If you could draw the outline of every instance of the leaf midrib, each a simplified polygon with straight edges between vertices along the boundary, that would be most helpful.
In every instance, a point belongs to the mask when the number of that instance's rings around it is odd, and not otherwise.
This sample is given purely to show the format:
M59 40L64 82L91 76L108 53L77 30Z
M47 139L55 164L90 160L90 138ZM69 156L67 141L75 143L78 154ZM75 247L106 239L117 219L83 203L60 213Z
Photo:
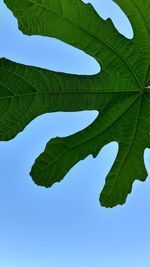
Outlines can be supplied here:
M132 0L131 3L137 10L142 19L145 26L145 27L149 41L150 44L150 29L148 24L147 21L143 15L143 14L135 2ZM146 71L145 80L147 77L147 75L149 71L149 64L148 66L148 70ZM150 59L150 52L149 54L149 61Z
M80 90L76 91L74 90L68 91L64 90L56 91L57 90L53 91L49 92L49 91L42 92L38 92L34 86L26 79L22 76L18 75L17 73L10 70L9 69L1 68L2 69L18 77L23 80L33 88L35 92L23 94L13 95L9 95L1 97L0 98L1 99L13 98L27 96L34 95L36 96L46 94L66 94L74 93L85 94L83 93L90 94L108 94L113 93L111 94L118 93L130 93L139 92L139 90L126 90L116 91L112 91L106 90L108 91L102 90L104 91L92 90ZM0 81L0 84L8 90L10 91L10 88L9 88L4 84Z
M82 91L62 91L46 92L40 92L34 93L20 94L16 95L4 96L0 97L0 99L16 98L19 97L27 97L32 95L37 96L43 95L43 94L47 95L54 94L79 94L77 93L81 94L85 94L83 93L88 94L113 94L117 93L118 94L123 93L127 93L127 94L129 93L136 92L138 93L139 91L111 91L84 91L80 90ZM1 85L7 89L9 89L8 87L0 82Z

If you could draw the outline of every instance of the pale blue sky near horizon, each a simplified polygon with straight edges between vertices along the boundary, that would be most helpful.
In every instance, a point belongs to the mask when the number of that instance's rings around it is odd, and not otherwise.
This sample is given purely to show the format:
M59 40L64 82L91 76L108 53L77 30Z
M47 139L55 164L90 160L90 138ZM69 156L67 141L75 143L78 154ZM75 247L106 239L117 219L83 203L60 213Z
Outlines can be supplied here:
M118 206L112 209L107 209L100 206L99 201L99 194L104 184L106 176L115 158L118 146L115 142L104 147L95 160L90 156L76 165L66 176L62 182L49 189L36 186L29 175L29 171L35 159L43 150L48 140L56 136L65 136L80 130L90 124L97 115L97 111L82 111L84 112L64 113L60 112L42 115L33 121L14 139L8 142L0 142L0 267L98 267L102 266L107 267L149 267L150 257L149 253L150 247L150 181L148 177L146 182L142 183L137 180L134 184L133 189L124 206ZM18 30L17 21L4 3L0 0L0 57L4 57L17 62L58 71L81 74L94 74L100 70L98 63L91 57L81 51L55 39L37 36L25 36ZM133 34L131 26L126 17L114 2L110 0L93 0L90 1L104 19L110 16L119 31L125 34L127 38L132 38ZM148 148L145 153L145 162L148 172L150 172L150 153Z

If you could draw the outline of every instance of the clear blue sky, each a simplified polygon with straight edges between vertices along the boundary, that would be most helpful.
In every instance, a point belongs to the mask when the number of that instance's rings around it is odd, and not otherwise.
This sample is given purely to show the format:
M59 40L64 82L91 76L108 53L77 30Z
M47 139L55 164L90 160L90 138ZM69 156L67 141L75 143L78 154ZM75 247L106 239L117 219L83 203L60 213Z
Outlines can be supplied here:
M128 267L149 267L150 261L150 182L148 178L145 183L135 182L132 193L128 198L126 204L112 209L106 209L101 207L98 200L100 192L104 184L105 177L112 164L117 152L117 143L109 144L103 148L98 157L94 159L90 156L85 160L77 164L68 174L62 182L49 189L38 187L34 184L28 173L35 159L45 147L47 141L52 137L68 135L85 127L95 119L97 111L88 111L73 113L57 113L44 115L36 119L25 128L15 139L8 142L0 142L0 267ZM17 21L1 0L0 1L0 57L5 57L17 62L47 68L53 70L74 73L90 74L99 72L99 66L96 61L79 50L54 39L42 37L29 37L22 34L17 27ZM119 30L129 38L133 37L132 29L126 17L112 1L106 0L90 0L103 18L111 17ZM150 172L150 154L148 149L145 154L146 167Z

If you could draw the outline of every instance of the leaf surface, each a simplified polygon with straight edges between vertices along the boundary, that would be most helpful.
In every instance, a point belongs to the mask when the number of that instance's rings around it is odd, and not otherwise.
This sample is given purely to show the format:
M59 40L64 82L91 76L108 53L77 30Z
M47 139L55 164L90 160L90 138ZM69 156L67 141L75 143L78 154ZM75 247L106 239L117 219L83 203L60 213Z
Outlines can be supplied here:
M106 20L101 19L92 6L84 3L80 0L6 0L4 1L17 18L20 30L28 35L39 35L53 37L72 45L77 48L94 57L102 67L102 71L96 75L75 75L50 71L39 68L22 65L5 59L0 59L0 140L9 140L18 134L32 120L39 115L47 112L64 111L98 110L99 114L95 121L85 129L68 137L56 138L49 141L44 151L35 162L31 172L34 181L39 185L49 187L62 180L69 170L78 162L84 159L91 153L95 158L103 146L109 142L116 140L119 144L119 151L114 164L106 178L106 182L100 197L101 204L106 207L111 207L125 202L127 196L131 191L133 183L136 179L144 181L147 175L143 158L144 149L150 146L150 119L150 21L149 17L150 9L150 0L127 1L115 0L131 21L134 32L134 37L131 41L118 33L110 19Z

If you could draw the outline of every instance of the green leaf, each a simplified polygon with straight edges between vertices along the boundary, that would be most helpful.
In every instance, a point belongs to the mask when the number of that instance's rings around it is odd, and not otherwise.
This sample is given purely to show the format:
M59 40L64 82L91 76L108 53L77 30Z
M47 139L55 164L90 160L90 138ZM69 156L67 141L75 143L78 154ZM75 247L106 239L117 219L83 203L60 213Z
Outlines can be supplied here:
M147 87L150 86L150 68L149 66L149 70L147 75L146 84Z
M31 175L36 184L48 187L52 186L55 182L59 182L76 163L84 159L91 153L95 158L103 146L109 142L116 140L119 144L119 151L114 164L106 178L106 182L100 197L101 204L106 207L112 207L118 204L123 204L131 191L133 183L136 179L144 181L147 175L143 158L144 149L150 146L150 119L150 22L149 18L150 8L150 0L126 1L117 0L115 1L123 10L131 21L134 32L134 38L130 40L119 34L110 20L102 20L91 5L78 0L6 0L4 1L18 19L19 27L26 35L42 35L56 38L82 50L95 58L102 67L102 71L96 75L91 76L85 75L76 75L54 72L38 68L21 65L4 59L0 59L0 140L9 140L22 130L30 121L41 114L48 112L61 111L98 110L99 114L93 123L85 129L68 137L56 138L49 141L45 150L36 161L31 171Z

